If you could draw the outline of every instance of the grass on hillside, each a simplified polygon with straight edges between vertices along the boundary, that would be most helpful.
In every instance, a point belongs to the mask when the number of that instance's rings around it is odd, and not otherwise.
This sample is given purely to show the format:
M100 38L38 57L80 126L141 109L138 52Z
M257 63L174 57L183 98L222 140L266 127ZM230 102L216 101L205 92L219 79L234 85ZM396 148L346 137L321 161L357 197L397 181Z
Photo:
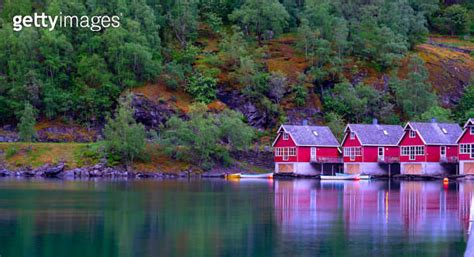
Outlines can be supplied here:
M450 46L458 47L464 49L472 51L474 51L474 41L465 40L459 37L455 36L449 36L431 35L429 38L437 43L441 43Z
M64 161L68 168L73 168L97 164L100 159L98 147L97 143L93 144L79 143L24 143L16 142L14 143L0 143L0 164L4 164L8 169L17 169L21 167L27 167L36 168L46 164L56 164ZM133 168L138 171L151 172L161 171L166 172L173 172L180 171L190 168L190 164L174 160L170 158L163 153L158 145L149 144L146 151L148 156L147 160L139 160L134 163Z
M0 143L0 163L4 163L9 168L30 167L35 168L48 163L53 164L61 162L65 162L68 167L73 168L80 166L82 162L80 159L80 153L87 149L87 144L81 143Z

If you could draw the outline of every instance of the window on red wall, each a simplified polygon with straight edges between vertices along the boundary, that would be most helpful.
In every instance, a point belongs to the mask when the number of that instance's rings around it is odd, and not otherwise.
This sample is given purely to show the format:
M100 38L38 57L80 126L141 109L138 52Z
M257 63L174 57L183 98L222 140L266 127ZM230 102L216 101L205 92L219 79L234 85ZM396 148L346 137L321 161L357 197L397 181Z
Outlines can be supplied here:
M409 133L409 137L411 138L415 138L416 136L416 132L414 130L410 130Z
M470 134L473 135L474 135L474 126L471 126L470 129Z
M423 146L402 146L401 149L401 155L404 156L422 156L425 154Z
M344 147L343 149L343 153L344 157L350 157L352 161L353 160L354 160L356 156L361 156L361 148L359 147Z
M355 139L355 132L350 132L350 138L351 140Z
M471 152L471 144L460 144L459 150L460 154L470 154Z
M275 156L279 157L284 156L282 157L287 158L289 156L296 156L296 147L279 147L275 148Z
M283 140L288 140L289 136L288 133L283 133Z

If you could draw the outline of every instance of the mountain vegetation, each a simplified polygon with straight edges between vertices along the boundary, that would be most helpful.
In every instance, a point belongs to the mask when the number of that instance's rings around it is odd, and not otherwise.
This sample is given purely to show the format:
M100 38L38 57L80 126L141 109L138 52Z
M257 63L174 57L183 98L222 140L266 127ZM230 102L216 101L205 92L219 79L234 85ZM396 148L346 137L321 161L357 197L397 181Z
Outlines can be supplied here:
M262 131L273 131L282 122L294 123L309 118L311 122L326 124L339 131L345 122L370 122L374 117L388 124L399 124L409 120L426 120L435 117L445 121L462 122L473 115L473 81L469 82L469 76L474 69L472 60L474 25L474 6L471 1L403 0L362 1L326 0L283 1L273 0L174 1L158 0L99 1L23 0L4 2L0 15L0 124L18 124L22 140L33 141L35 120L81 124L86 127L105 127L104 134L110 151L131 163L143 150L136 144L145 142L147 136L142 125L133 120L133 108L119 101L122 96L145 85L149 88L164 85L174 96L165 100L161 97L146 95L150 100L158 103L178 106L169 119L158 128L146 128L157 132L159 142L173 158L198 161L202 167L211 167L215 162L226 163L228 151L247 148L254 138L256 128ZM25 27L19 32L13 31L12 18L16 15L30 15L34 12L55 15L120 15L120 27L94 31L78 28L57 28L51 31L43 28ZM432 53L420 52L435 47L440 47L457 55L466 71L457 68L434 71L443 65L433 65ZM461 76L452 83L433 82L441 73L450 78ZM130 130L133 135L129 147L118 143Z

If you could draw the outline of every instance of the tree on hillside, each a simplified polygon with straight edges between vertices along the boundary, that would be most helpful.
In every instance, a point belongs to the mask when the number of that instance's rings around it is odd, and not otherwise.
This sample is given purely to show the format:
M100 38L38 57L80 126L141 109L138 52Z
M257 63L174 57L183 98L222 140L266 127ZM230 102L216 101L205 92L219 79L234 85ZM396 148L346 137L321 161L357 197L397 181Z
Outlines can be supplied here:
M348 82L343 82L335 85L335 86L324 98L324 105L328 110L348 119L348 121L361 122L365 115L364 114L367 107L367 98L359 98L356 93L355 87L354 87Z
M466 120L470 118L474 118L474 77L472 77L470 83L465 89L464 95L462 96L458 105L456 108L456 115L458 119L459 122L462 123Z
M229 148L237 150L246 150L250 145L255 135L254 129L246 124L245 123L243 114L239 112L227 109L222 112L216 115L216 121L220 131L219 137L220 135L221 140L227 144Z
M303 106L307 103L306 102L308 95L308 90L303 83L300 83L293 87L293 91L295 95L294 98L294 104L297 106Z
M20 114L20 121L18 125L19 137L21 141L26 142L32 142L36 137L36 131L34 127L36 123L36 121L35 112L33 107L30 103L26 102L23 110Z
M289 14L283 5L278 0L246 0L244 4L239 9L235 9L229 16L229 19L235 22L238 22L242 28L247 34L254 33L257 35L259 40L267 38L271 38L272 34L279 34L288 26Z
M314 42L318 39L318 34L312 30L307 19L301 19L301 21L300 25L297 30L297 33L298 39L296 42L296 46L301 49L303 50L306 59L307 59L312 63L315 57L315 46Z
M433 91L431 85L428 81L428 72L425 67L423 60L418 57L414 57L410 59L409 72L406 79L401 80L395 77L391 78L390 82L390 86L395 93L395 96L398 107L400 108L407 119L415 118L433 107L438 105L436 95Z
M373 18L367 18L354 28L354 52L358 55L365 59L372 60L383 69L385 69L393 65L395 61L401 59L407 51L407 38L395 32L387 26L381 25Z
M450 110L448 109L443 108L439 106L433 106L425 112L421 114L420 119L422 121L429 121L434 118L435 119L439 122L452 122L451 118L452 114Z
M238 26L232 26L232 33L229 35L225 35L220 44L220 48L224 60L234 66L237 66L240 62L240 58L250 55L248 49L249 47L247 42L244 37L243 33Z
M209 103L216 99L216 94L217 88L216 90L217 79L213 78L214 77L205 76L197 72L188 79L188 83L186 87L186 91L193 96L196 101L208 104Z
M332 112L325 114L325 118L326 124L331 130L338 140L342 140L344 134L344 130L346 125L344 120L343 119L339 114Z
M146 134L144 126L140 123L137 123L133 117L134 111L131 105L131 95L130 95L120 100L119 105L114 118L108 118L107 123L104 129L104 140L106 151L112 158L124 161L127 166L131 165L138 156L145 150L146 144Z
M337 114L352 122L370 122L371 118L376 118L383 120L387 114L393 112L392 107L386 94L377 90L370 85L360 84L354 86L347 82L343 82L335 85L335 87L324 96L324 105L328 110Z
M269 98L273 100L274 102L279 103L283 97L286 92L288 85L288 79L284 74L277 72L272 72L269 77L268 82L269 86L269 90L268 94Z
M454 4L449 6L444 9L440 10L436 13L432 19L432 23L434 28L440 32L452 35L460 35L466 32L469 22L469 17L468 10L464 7L458 4Z
M161 142L167 154L174 158L194 163L205 169L209 169L213 167L216 161L225 165L230 163L229 151L234 150L240 150L248 147L254 135L252 128L245 124L242 120L242 115L230 110L227 110L218 114L208 112L206 105L199 103L191 107L188 120L184 120L176 116L174 116L168 120L163 129L161 136Z
M181 48L185 48L188 46L188 42L196 37L197 30L198 18L197 7L194 1L184 0L186 1L177 1L167 15L169 24L173 31L175 38L180 44Z
M333 30L335 24L335 20L337 16L331 12L332 7L329 1L311 0L305 2L304 8L300 16L301 23L306 20L307 25L310 29L314 31L318 31L321 37L327 40L331 40L335 35Z

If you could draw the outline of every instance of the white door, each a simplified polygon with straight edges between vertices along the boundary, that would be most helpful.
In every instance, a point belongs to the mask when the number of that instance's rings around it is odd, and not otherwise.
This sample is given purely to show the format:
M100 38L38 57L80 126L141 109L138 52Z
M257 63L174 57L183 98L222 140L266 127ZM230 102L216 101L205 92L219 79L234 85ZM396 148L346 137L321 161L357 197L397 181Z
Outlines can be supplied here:
M378 155L379 159L383 159L384 155L384 147L378 147Z
M412 146L410 146L409 149L409 160L415 160L416 154L415 156L416 147Z
M311 151L310 156L311 156L311 160L315 161L316 159L316 147L311 147Z
M473 158L474 158L474 144L471 144L470 147L470 157Z
M446 146L441 146L440 149L440 155L442 159L445 159L446 157Z

